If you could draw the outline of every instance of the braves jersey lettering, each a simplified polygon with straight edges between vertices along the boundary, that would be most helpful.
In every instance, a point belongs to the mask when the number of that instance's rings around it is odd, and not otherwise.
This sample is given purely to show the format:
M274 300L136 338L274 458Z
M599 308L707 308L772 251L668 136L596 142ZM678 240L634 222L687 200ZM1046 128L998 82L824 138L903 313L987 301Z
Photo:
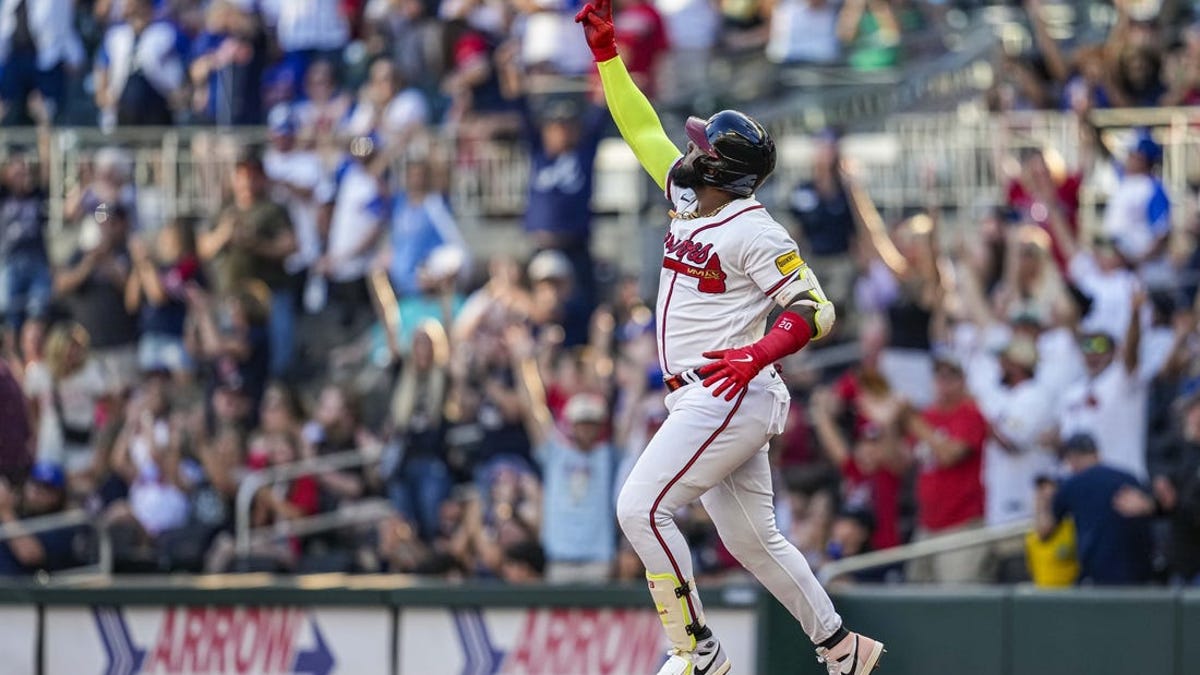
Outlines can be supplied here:
M791 236L767 212L753 197L733 200L714 215L704 218L674 218L664 238L664 255L660 277L658 307L661 366L670 376L707 363L702 354L706 351L743 346L759 339L765 333L767 316L775 304L775 296L794 278L804 263ZM669 183L667 189L678 214L696 210L694 191Z

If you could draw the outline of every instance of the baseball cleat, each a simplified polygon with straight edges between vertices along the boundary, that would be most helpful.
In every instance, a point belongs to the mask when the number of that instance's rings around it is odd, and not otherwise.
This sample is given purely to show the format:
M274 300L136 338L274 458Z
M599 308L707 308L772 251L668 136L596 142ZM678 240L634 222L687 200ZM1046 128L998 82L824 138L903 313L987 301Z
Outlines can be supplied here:
M697 646L695 650L687 652L676 649L670 650L670 657L658 672L658 675L725 675L730 672L731 664L720 645L718 640L710 638Z
M831 649L817 648L817 660L826 665L829 675L867 675L877 668L882 654L886 651L882 643L855 633L850 633Z

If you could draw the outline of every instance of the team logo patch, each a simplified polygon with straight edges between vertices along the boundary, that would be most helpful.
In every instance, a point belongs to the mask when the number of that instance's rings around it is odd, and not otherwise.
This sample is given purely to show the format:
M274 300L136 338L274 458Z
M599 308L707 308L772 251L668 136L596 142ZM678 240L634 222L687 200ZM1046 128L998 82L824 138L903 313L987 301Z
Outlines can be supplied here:
M785 275L789 274L799 268L804 263L797 252L793 251L778 256L775 260L775 264L780 273Z

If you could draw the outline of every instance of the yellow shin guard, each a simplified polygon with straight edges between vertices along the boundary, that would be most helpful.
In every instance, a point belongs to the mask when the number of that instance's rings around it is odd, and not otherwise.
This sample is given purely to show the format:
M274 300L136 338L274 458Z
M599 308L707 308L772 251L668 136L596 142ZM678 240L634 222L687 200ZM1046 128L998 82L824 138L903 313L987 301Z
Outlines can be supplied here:
M698 611L696 616L692 615L689 596L693 591L694 582L686 579L683 583L673 574L653 574L647 573L648 587L668 637L674 647L684 652L694 650L697 643L697 634L705 629L705 618L702 610Z

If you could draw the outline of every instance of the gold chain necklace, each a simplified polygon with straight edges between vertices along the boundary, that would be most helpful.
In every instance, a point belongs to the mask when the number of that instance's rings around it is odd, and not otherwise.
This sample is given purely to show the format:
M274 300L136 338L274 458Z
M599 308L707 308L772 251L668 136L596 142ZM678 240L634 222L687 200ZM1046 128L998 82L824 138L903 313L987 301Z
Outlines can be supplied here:
M673 209L669 210L668 214L671 219L689 220L707 218L713 217L732 202L734 200L730 200L721 205L709 212L703 215L696 212L678 212Z

